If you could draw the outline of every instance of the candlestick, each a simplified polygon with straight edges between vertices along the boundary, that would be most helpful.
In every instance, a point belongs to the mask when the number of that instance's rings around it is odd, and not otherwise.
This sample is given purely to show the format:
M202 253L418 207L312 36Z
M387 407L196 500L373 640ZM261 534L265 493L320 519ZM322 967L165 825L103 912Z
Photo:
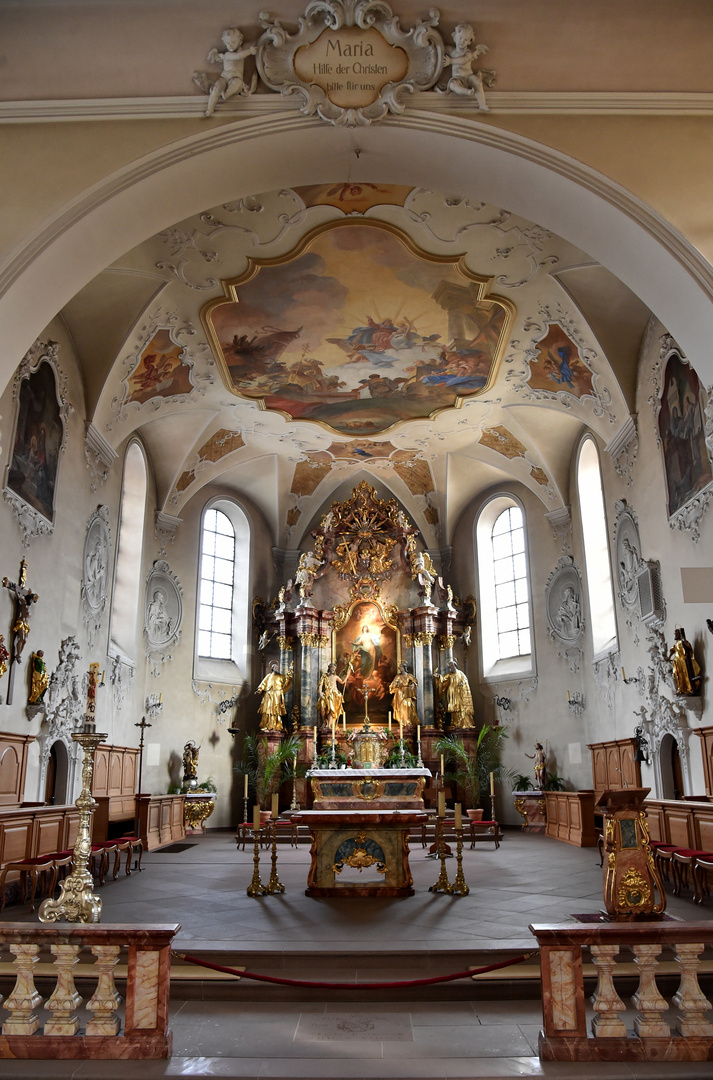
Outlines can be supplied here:
M254 843L253 866L253 874L251 882L246 891L248 896L253 898L260 896L265 895L268 891L266 886L261 883L259 872L259 846L260 824L260 809L259 805L255 805L253 809L253 829Z
M298 756L296 751L293 756L293 767L292 790L292 801L290 806L290 810L297 811L300 809L296 794L297 764Z

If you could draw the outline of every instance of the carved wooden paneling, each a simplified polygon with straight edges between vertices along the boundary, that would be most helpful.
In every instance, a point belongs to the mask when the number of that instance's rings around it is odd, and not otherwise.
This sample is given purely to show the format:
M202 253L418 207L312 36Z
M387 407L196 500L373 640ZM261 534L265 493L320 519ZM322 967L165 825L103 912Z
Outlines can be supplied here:
M578 846L587 847L596 845L596 835L594 825L594 790L575 792L545 792L547 811L547 835Z
M635 761L636 743L634 737L620 740L613 740L589 745L592 761L592 767L595 803L605 790L616 790L628 787L641 787L640 765Z
M142 795L138 798L139 810L139 830L146 850L153 850L185 838L184 813L185 795Z
M676 800L657 800L647 799L645 805L652 839L674 844L679 847L700 850L713 851L713 803Z
M39 804L35 806L0 810L0 866L7 863L72 848L77 838L79 813L75 805L57 806L45 806Z
M19 806L23 801L28 747L30 742L35 741L33 736L4 732L0 736L0 806Z
M696 729L695 733L701 738L701 747L706 794L713 797L713 725Z
M92 787L94 797L134 795L135 791L135 784L137 772L138 751L137 747L102 745L97 748Z

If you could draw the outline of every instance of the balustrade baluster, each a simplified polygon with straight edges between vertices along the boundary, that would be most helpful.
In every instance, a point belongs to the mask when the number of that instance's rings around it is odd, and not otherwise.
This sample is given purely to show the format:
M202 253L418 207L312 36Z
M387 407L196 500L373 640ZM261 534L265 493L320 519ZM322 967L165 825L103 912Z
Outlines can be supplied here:
M613 981L613 972L619 950L619 945L591 945L590 949L593 961L598 971L598 983L592 999L592 1004L596 1015L592 1022L592 1031L596 1037L625 1037L627 1033L619 1014L625 1010L625 1006L616 992Z
M81 1006L83 999L76 989L74 982L73 969L79 961L79 953L81 946L76 944L51 944L50 949L55 958L55 967L57 974L57 982L53 992L45 1006L51 1015L44 1027L44 1035L72 1036L78 1033L80 1023L76 1010Z
M86 1035L118 1035L121 1026L120 1019L116 1012L122 1000L116 989L114 978L114 970L119 960L120 946L93 945L91 950L95 957L95 969L98 974L97 986L93 995L86 1005L87 1009L94 1014L92 1019L86 1024Z
M702 992L698 982L699 957L704 948L704 943L676 944L676 958L681 974L681 983L672 1000L674 1005L682 1011L676 1018L675 1027L678 1032L685 1037L696 1036L713 1036L713 1025L705 1019L703 1014L713 1008L711 1004Z
M10 951L15 956L14 967L17 973L15 987L5 1002L5 1008L9 1010L11 1015L3 1022L2 1031L3 1036L20 1035L32 1035L39 1029L40 1023L35 1009L42 1005L43 999L35 987L33 970L38 961L39 944L10 944Z
M632 949L636 963L640 969L639 986L632 998L632 1002L639 1014L634 1018L634 1030L639 1037L669 1037L671 1033L669 1024L659 1015L668 1010L668 1003L659 992L655 977L662 946L653 944L634 944Z

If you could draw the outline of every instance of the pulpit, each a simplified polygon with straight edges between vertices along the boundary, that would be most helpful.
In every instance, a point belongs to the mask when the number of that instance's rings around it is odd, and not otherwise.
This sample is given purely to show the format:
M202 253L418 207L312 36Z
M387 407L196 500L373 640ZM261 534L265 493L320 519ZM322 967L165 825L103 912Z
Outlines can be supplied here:
M666 897L653 858L644 802L650 788L628 788L604 791L596 804L602 809L605 818L604 837L604 899L608 916L618 919L653 918L662 915L666 906Z

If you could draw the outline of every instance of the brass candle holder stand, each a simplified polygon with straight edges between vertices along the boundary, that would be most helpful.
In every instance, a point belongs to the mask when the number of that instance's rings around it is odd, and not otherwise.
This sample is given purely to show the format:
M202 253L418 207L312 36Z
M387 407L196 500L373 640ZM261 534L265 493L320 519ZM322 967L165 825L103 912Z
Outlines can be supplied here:
M436 843L437 847L436 856L440 859L441 867L438 879L433 885L429 887L429 891L438 892L450 893L451 888L446 869L446 860L448 854L444 839L444 818L439 816L437 819L437 838Z
M458 895L467 896L470 890L464 878L462 866L463 836L463 828L456 828L457 848L457 871L455 879L453 883L448 890L451 895Z
M271 895L278 894L284 894L286 890L284 885L279 879L277 872L277 833L276 824L273 820L272 854L271 852L271 872L268 884L265 890L267 894Z
M82 747L84 755L82 770L82 791L75 803L79 811L79 820L77 838L73 851L74 868L61 885L60 894L57 899L47 898L40 906L38 915L40 922L53 922L63 919L69 922L97 923L101 920L102 900L92 892L93 878L88 866L91 855L91 817L96 805L91 793L92 779L96 748L107 739L108 735L85 729L95 725L87 724L84 731L73 733L71 738Z
M254 844L254 849L253 864L254 866L252 879L250 884L247 888L247 895L254 898L260 896L266 895L269 891L267 886L263 885L260 879L259 868L260 855L259 854L259 834L260 830L253 828Z

